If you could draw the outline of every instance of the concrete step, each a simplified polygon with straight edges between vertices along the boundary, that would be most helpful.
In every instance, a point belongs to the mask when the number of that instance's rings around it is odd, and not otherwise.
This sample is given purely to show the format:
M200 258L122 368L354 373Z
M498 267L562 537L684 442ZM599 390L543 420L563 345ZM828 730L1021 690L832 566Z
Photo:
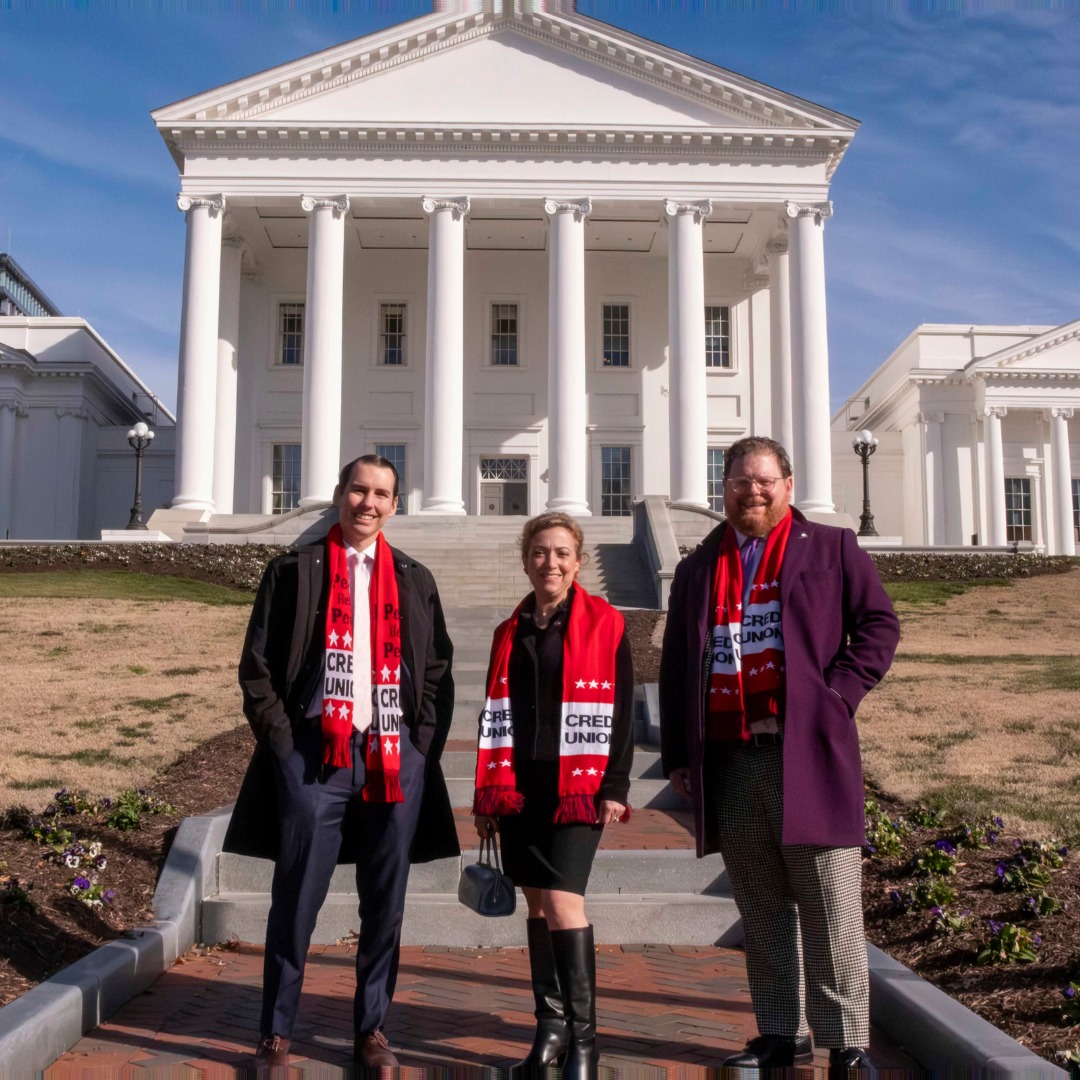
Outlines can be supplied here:
M686 809L687 804L677 796L667 780L639 779L632 779L629 795L629 803L631 807L638 809L646 808L668 810ZM452 807L469 807L473 804L474 786L474 778L447 778L447 785Z
M732 945L740 939L739 923L734 901L727 896L660 893L625 895L590 893L586 900L586 910L599 942L631 944ZM466 947L522 946L526 945L525 904L519 893L516 915L505 918L482 918L459 903L455 892L408 895L401 939L403 945ZM268 902L258 894L219 894L203 901L199 940L209 944L231 940L264 941ZM313 937L313 944L332 944L359 931L356 896L339 893L329 894L319 915Z
M730 895L730 889L723 861L718 854L698 860L691 849L652 849L642 850L600 849L596 854L589 886L590 894L635 895L642 892L679 894L684 893ZM218 854L216 866L217 895L268 896L273 872L273 862L225 852ZM478 860L478 850L466 850L461 856L414 865L410 872L409 895L455 892L462 867ZM330 893L355 896L355 869L351 866L338 866L330 884Z

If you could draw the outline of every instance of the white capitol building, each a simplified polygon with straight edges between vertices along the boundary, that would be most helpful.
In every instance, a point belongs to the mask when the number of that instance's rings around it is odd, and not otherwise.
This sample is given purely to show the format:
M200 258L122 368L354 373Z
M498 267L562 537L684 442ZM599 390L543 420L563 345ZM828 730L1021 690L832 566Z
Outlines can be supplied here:
M147 456L155 528L173 537L239 516L276 515L329 500L341 461L371 451L391 458L403 477L401 510L411 515L532 515L548 507L582 515L623 516L642 495L717 509L724 449L746 434L769 434L789 447L796 472L796 504L815 517L853 522L861 510L862 478L851 435L869 426L881 442L870 466L877 532L908 545L995 546L1020 541L1052 554L1073 554L1080 521L1080 450L1072 414L1080 402L1080 323L1057 327L922 326L831 417L823 236L832 212L829 184L859 125L848 117L587 17L569 0L442 3L432 13L161 108L152 116L177 165L186 232L174 473L170 478L171 430ZM87 536L118 522L115 496L64 520L29 513L46 486L31 473L50 424L64 422L69 445L91 445L74 415L99 428L97 458L82 469L83 487L125 467L127 415L47 414L54 386L24 362L19 382L0 364L0 464L13 495L5 529L12 537ZM32 352L45 321L0 316L0 344Z

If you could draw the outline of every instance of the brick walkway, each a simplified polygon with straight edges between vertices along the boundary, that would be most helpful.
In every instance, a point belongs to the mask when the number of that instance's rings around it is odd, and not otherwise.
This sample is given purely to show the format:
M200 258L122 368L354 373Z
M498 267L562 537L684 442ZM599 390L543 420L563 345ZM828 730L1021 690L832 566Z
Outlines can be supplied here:
M735 950L657 946L600 946L598 961L600 1043L607 1077L684 1080L707 1077L706 1069L757 1033L750 1010L742 954ZM196 949L116 1015L80 1041L45 1073L46 1080L180 1077L203 1080L231 1077L248 1063L258 1032L262 949L242 943L234 948ZM452 949L444 948L403 948L398 987L386 1030L404 1066L401 1077L480 1078L526 1054L533 1024L527 960L524 949ZM346 943L312 949L294 1044L296 1078L338 1077L350 1073L354 945ZM872 1050L885 1080L909 1077L912 1062L876 1032ZM788 1071L788 1078L823 1078L827 1054L818 1051L815 1067Z

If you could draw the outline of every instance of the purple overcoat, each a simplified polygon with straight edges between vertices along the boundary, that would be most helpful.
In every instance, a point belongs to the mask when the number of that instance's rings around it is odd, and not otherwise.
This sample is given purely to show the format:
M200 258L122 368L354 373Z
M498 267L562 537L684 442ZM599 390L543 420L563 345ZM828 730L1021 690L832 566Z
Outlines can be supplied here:
M783 753L784 785L783 843L846 847L864 843L864 793L860 752L854 716L861 700L886 674L899 640L899 623L870 556L860 549L853 531L810 522L796 510L781 570L781 612L786 668ZM703 763L705 708L705 650L715 612L710 610L716 564L727 523L722 523L678 566L672 583L660 674L660 715L662 759L665 775L679 767L690 767L698 857L718 851L715 822L706 820Z

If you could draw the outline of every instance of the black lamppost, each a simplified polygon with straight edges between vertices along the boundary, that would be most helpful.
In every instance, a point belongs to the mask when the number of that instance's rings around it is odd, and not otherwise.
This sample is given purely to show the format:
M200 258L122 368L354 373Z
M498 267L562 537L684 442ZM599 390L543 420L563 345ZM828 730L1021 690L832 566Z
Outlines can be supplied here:
M144 451L153 439L155 434L145 423L139 422L128 432L127 437L129 444L136 453L136 474L134 504L131 510L131 516L126 528L130 530L145 530L149 527L141 519L142 509L141 487L142 483L142 456Z
M863 473L863 505L858 536L877 536L878 534L874 526L874 519L870 509L869 486L869 469L868 462L878 446L878 440L869 429L862 429L855 437L852 444L855 451L861 460Z

